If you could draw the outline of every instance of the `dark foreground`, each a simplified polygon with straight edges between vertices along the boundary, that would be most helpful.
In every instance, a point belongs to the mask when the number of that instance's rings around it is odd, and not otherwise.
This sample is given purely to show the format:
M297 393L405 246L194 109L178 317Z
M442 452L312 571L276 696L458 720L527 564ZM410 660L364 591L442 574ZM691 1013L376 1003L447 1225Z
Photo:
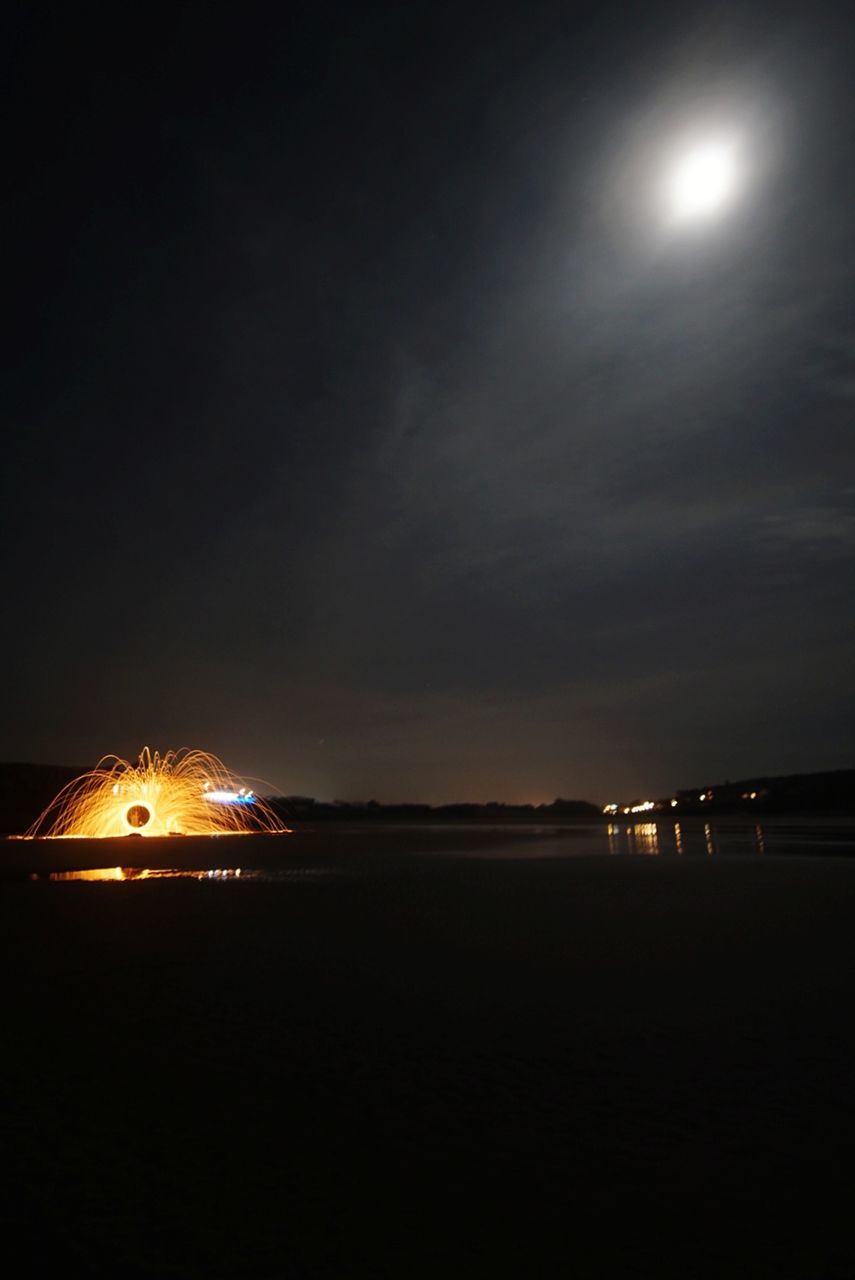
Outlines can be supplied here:
M855 1267L853 1236L855 860L844 858L516 858L511 843L496 857L423 856L393 851L295 861L279 881L0 884L0 931L4 952L3 1146L7 1253L19 1255L15 1276L55 1271L122 1276L509 1276L850 1277Z

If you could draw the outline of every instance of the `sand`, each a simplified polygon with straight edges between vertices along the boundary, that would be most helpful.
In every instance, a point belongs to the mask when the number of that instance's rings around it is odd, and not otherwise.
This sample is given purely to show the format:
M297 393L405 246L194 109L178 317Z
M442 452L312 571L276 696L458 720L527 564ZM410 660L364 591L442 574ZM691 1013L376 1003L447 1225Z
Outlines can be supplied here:
M852 1088L855 861L845 858L531 858L529 844L475 842L480 857L456 857L450 839L414 854L423 838L399 834L386 842L327 832L292 845L279 881L0 884L6 994L3 1056L6 1245L21 1254L14 1275L78 1267L86 1274L200 1276L852 1276L855 1259L850 1231L854 1121Z

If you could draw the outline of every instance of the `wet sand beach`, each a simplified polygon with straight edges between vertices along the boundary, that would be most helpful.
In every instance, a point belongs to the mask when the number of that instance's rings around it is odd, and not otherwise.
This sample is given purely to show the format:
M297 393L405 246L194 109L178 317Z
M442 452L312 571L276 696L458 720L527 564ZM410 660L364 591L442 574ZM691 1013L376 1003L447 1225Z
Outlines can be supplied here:
M850 1276L855 1260L850 1228L855 1124L852 1089L855 860L844 857L604 857L563 855L560 845L514 833L458 837L325 831L296 838L286 853L255 844L244 865L268 861L273 877L104 883L0 882L6 1000L3 1055L7 1238L21 1255L17 1276L59 1267L92 1275L247 1276L417 1275ZM169 841L157 852L161 865L201 863L193 841ZM11 842L3 853L56 869L58 853ZM111 864L101 853L63 842L61 857L78 866Z

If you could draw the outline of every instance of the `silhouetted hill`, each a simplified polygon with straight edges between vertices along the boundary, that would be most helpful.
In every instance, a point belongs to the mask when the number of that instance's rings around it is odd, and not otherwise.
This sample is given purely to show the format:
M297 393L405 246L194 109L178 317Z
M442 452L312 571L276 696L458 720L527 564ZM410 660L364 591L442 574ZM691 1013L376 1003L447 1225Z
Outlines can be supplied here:
M757 776L733 782L713 783L685 789L676 793L677 814L744 811L783 812L855 812L855 769L777 776Z
M600 807L587 801L558 799L547 805L512 805L494 802L484 804L458 803L436 806L415 803L381 804L377 801L357 802L336 801L331 803L317 801L311 797L289 796L273 798L272 803L279 817L286 822L302 821L321 822L328 820L455 823L468 821L501 823L562 821L571 818L587 818L599 816Z
M27 830L57 794L66 784L87 771L87 767L72 767L16 762L0 763L0 834L20 834Z

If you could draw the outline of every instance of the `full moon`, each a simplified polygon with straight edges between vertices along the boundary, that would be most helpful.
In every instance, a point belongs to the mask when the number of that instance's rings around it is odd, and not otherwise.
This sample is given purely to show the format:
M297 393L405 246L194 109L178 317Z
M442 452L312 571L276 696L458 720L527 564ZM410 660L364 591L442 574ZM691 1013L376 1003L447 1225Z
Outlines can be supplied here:
M674 161L667 182L668 203L672 218L679 223L707 220L725 211L737 194L739 182L739 169L737 147L731 140L711 140L688 149Z

